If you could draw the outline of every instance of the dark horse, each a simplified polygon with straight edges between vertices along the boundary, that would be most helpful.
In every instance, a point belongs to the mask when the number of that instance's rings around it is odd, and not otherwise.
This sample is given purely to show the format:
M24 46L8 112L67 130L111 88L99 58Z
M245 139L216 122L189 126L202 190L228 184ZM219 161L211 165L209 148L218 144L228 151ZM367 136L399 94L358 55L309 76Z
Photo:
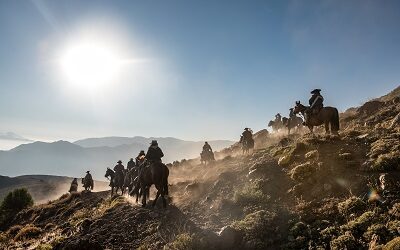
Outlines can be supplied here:
M290 136L290 131L291 129L295 129L297 130L301 128L302 128L303 124L303 119L301 117L295 116L293 116L289 118L284 122L284 126L288 129L288 133Z
M201 164L207 165L207 163L209 163L213 161L215 161L214 154L212 151L202 151L200 155L200 158Z
M247 139L247 140L243 138L243 135L240 140L241 145L242 143L242 148L243 154L245 154L249 153L250 149L254 149L254 139L252 138Z
M312 110L307 106L302 105L298 100L294 109L295 114L301 113L305 118L305 123L308 128L313 135L313 127L316 126L325 125L326 134L330 134L331 131L333 135L338 135L339 125L339 114L337 109L333 107L324 107L316 114L312 114Z
M107 168L105 176L106 178L110 177L111 195L111 197L114 193L114 188L116 188L115 193L117 194L119 189L120 189L123 196L124 192L124 187L123 189L124 183L124 174L116 174L112 169L108 168Z
M139 189L142 196L142 206L145 207L146 205L146 201L148 194L147 190L154 184L157 190L156 197L152 205L154 207L156 204L158 197L161 196L163 203L163 207L166 208L166 202L165 195L168 195L168 181L169 171L168 167L164 164L160 162L153 162L147 166L143 166L140 174L139 175L139 179L138 183L134 188L131 193L135 194L139 193Z

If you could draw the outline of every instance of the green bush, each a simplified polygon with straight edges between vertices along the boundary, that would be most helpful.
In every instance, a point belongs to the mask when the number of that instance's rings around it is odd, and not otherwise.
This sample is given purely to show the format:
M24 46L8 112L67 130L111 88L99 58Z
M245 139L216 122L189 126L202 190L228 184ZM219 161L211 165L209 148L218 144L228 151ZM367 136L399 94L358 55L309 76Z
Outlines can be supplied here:
M341 214L345 216L347 216L351 214L360 214L364 211L366 207L366 203L361 200L360 198L353 196L344 201L339 203L338 205L338 209Z
M359 236L360 236L367 230L370 225L374 223L378 220L375 213L370 211L367 211L357 218L356 219L349 222L345 225L341 226L341 229L347 231L351 231L354 235Z
M238 204L245 206L257 204L261 204L266 202L269 200L269 196L264 194L262 190L261 183L261 181L254 181L256 182L251 182L246 184L240 191L236 191L234 195L234 201Z
M265 249L274 242L274 238L277 234L276 229L277 231L278 226L276 222L277 215L275 213L266 211L265 210L261 210L247 215L243 220L234 222L232 225L232 227L244 233L244 237L245 241L250 241L259 242L256 248Z
M11 210L16 211L20 211L25 208L29 207L33 205L33 201L32 197L29 193L26 188L22 188L20 189L16 189L13 191L7 194L7 195L2 202L0 208L0 210L5 211Z
M7 227L15 215L23 209L29 207L33 205L33 201L32 197L29 193L25 188L20 188L22 189L16 189L11 192L9 192L2 202L0 206L0 229L3 229Z
M27 225L19 231L19 233L14 237L14 241L16 241L28 239L37 238L43 231L39 228L32 225Z
M320 230L320 235L322 240L328 242L328 244L331 240L332 239L338 237L340 232L339 228L338 228L335 226L331 226L326 228L321 231Z

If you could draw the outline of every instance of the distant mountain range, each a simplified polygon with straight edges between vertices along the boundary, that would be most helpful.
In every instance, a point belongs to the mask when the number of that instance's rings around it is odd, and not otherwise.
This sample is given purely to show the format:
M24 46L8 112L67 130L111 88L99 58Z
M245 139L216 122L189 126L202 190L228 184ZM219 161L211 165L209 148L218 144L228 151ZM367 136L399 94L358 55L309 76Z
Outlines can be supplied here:
M35 142L21 145L7 151L0 151L0 173L4 175L15 176L29 174L41 174L71 176L83 176L86 170L91 170L95 178L103 180L106 167L113 167L118 160L122 160L125 165L130 158L134 158L140 150L147 150L151 140L157 140L165 155L163 161L167 163L171 161L198 157L204 142L186 141L168 137L167 138L123 137L105 137L103 138L92 138L80 140L73 143L65 141L58 141L49 143L45 142ZM214 150L220 150L229 146L234 143L232 141L220 140L208 141Z
M0 174L0 202L7 194L7 193L17 188L26 188L32 196L36 203L41 203L58 198L60 195L68 192L72 179L71 177L60 176L40 175L27 175L15 177L1 176ZM94 185L95 187L95 191L101 191L109 189L108 182L95 181ZM81 180L78 180L78 190L82 190Z

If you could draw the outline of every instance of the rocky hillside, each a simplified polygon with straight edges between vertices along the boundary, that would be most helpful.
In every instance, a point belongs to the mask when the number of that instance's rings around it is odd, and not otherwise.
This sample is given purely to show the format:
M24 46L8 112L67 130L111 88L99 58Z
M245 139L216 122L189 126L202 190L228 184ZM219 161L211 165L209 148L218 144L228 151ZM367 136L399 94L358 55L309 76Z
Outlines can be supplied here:
M146 207L141 209L130 197L110 197L108 192L66 195L52 202L24 210L13 220L13 226L2 233L0 239L4 248L73 249L241 249L400 249L400 243L400 98L398 92L369 102L345 112L341 117L341 129L339 137L300 135L285 136L258 132L256 138L257 149L250 155L242 155L237 144L218 153L218 160L210 166L201 166L197 159L174 163L170 168L170 203L167 209Z

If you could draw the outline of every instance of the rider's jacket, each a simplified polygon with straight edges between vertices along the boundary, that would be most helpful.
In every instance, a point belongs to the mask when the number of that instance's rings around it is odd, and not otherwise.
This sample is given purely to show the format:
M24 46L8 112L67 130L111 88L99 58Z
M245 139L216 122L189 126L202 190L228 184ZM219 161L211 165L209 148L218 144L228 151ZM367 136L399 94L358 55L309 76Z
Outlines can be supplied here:
M127 165L127 169L130 170L134 168L135 166L135 162L133 160L129 160L131 161L128 161Z
M324 99L322 96L323 95L317 94L313 94L309 100L309 104L311 109L319 109L323 107L323 103Z
M205 144L203 147L203 151L205 152L208 151L212 152L212 149L210 145L209 144Z
M117 164L114 168L114 170L117 174L117 172L121 172L121 174L124 170L124 166L121 164Z
M161 161L161 159L164 155L161 149L157 146L150 146L145 157L148 161L155 162L159 161L160 163Z
M245 131L242 133L243 139L247 141L248 140L252 138L252 133L251 132L247 130L248 131Z

